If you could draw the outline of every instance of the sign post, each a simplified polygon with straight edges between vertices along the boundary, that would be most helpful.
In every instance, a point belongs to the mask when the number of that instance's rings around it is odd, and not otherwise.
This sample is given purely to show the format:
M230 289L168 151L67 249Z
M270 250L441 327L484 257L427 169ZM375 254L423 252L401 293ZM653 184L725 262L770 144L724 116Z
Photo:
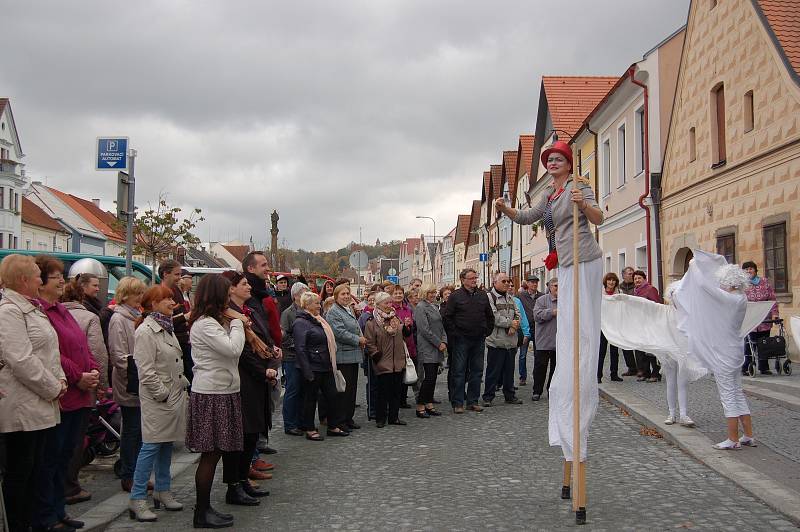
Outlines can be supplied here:
M118 217L127 216L126 227L126 276L132 276L133 226L135 222L135 182L134 169L137 152L133 149L129 149L129 137L98 137L96 146L95 169L99 171L114 171L119 172L118 177L117 207ZM127 192L127 204L124 209L119 203L125 193ZM128 171L127 177L122 173L126 170ZM127 191L120 189L127 185Z

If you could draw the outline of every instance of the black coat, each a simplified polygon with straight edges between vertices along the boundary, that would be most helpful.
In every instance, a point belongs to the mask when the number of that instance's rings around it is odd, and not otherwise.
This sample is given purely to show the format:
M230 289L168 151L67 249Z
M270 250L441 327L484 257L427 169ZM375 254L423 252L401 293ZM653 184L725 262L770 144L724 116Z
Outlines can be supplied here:
M460 287L450 295L444 308L441 312L444 326L449 339L464 337L474 339L489 336L494 328L494 317L486 291L476 289L472 292L467 291L464 287Z
M269 405L270 397L269 390L270 386L266 378L266 372L269 363L254 352L248 342L245 343L238 366L241 381L240 390L242 410L243 432L249 434L266 432L271 425L271 409ZM266 343L268 336L266 326L256 312L251 312L250 317L252 324L252 330ZM242 309L231 302L228 307L240 313L244 313Z
M293 334L297 368L301 370L306 380L313 380L313 372L332 372L332 367L327 340L324 330L316 318L305 311L299 311L293 325Z

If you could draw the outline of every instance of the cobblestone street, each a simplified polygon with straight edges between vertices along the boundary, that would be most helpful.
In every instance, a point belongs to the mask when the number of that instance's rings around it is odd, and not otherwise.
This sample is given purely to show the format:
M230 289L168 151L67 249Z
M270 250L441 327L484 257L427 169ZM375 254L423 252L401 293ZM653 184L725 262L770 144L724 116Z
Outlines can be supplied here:
M218 509L235 515L234 530L303 530L326 529L357 530L563 530L576 528L570 502L560 500L561 466L559 449L547 446L547 402L531 403L529 387L519 389L525 405L499 405L480 414L454 415L448 412L440 418L416 419L411 409L402 411L407 427L388 426L382 430L365 421L365 403L357 412L357 421L365 427L348 438L330 438L320 443L284 435L278 426L270 443L280 451L269 459L276 464L275 478L266 484L273 494L254 509L224 505L224 491L219 470L217 488L212 496ZM655 436L642 433L640 425L608 403L602 401L589 442L588 495L588 523L584 530L794 530L794 525L732 483ZM190 528L194 499L193 466L175 479L173 488L187 509L177 513L158 512L158 523L136 523L124 515L109 525L108 530L174 531ZM443 400L447 394L441 377L437 396Z

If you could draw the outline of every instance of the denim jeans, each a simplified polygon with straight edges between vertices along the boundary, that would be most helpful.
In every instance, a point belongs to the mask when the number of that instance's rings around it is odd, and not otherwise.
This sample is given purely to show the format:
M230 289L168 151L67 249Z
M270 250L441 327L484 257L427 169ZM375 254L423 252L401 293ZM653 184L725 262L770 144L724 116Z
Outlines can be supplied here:
M135 500L144 500L147 496L147 484L152 471L155 470L155 491L169 491L171 482L170 471L173 442L163 443L143 443L137 459L130 499Z
M282 367L285 378L285 387L282 408L284 431L298 428L300 424L300 412L302 405L302 395L301 388L302 376L294 361L282 362Z
M533 339L531 339L527 342L523 342L519 348L519 352L518 359L519 359L518 366L519 376L521 381L527 381L527 355L529 348L529 346L533 343Z
M71 457L82 436L80 429L85 413L84 408L68 412L61 412L61 420L45 443L43 461L36 479L35 492L34 512L32 523L34 527L47 528L56 524L66 516L64 490L66 471Z
M141 407L133 407L121 406L122 424L120 447L120 457L122 469L120 478L124 480L132 480L136 466L137 458L142 445L141 426Z
M465 400L465 384L467 385L466 396L466 406L477 404L480 397L480 388L483 376L485 341L483 337L472 338L462 337L456 337L452 339L453 345L453 361L450 370L453 374L452 379L452 388L451 403L453 407L464 406ZM469 376L468 383L466 376L468 370Z
M516 348L500 348L489 346L487 348L487 356L486 375L483 398L487 402L491 402L495 397L497 389L502 383L503 393L506 400L512 400L515 396L513 375L514 377L514 361Z

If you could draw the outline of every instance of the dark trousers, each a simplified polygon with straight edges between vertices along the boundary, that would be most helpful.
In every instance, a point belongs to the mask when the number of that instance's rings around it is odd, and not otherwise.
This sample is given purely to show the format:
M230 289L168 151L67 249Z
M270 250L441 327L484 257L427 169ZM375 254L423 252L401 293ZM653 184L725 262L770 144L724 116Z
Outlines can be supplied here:
M294 361L286 361L282 363L285 380L282 408L284 431L298 428L300 424L300 417L302 409L303 399L301 387L303 379L302 372L298 370Z
M61 412L61 422L46 439L43 460L37 476L34 500L35 507L32 522L34 527L42 527L47 528L58 523L66 514L65 509L64 484L67 468L75 447L82 436L80 429L86 408L68 412Z
M741 370L746 371L752 358L752 354L749 342L745 341L745 361ZM750 332L750 339L755 343L761 338L769 337L771 331ZM758 370L762 373L769 370L769 359L763 359L759 358L758 363Z
M635 356L635 352L632 350L622 350L622 351L626 366L630 372L638 372L637 365Z
M334 377L331 371L325 372L313 372L313 380L304 380L303 385L304 400L303 413L301 420L302 424L301 429L308 431L315 430L314 418L315 408L318 402L318 395L321 393L320 405L324 404L329 428L337 427L341 422L337 412L337 394Z
M502 384L503 393L506 400L511 400L515 397L514 384L514 368L515 364L516 348L502 348L487 346L487 353L486 376L484 387L483 401L490 402L495 398L497 388Z
M340 416L341 425L347 426L354 423L353 419L355 412L356 398L359 370L359 363L353 363L351 364L339 364L338 368L342 373L346 381L346 388L344 392L338 394L340 402L338 411Z
M423 363L424 376L417 399L417 405L433 404L434 392L438 375L439 363Z
M84 436L86 435L89 423L90 409L82 409L82 417L80 424L79 432L81 436L73 451L73 453L67 468L65 479L64 493L65 497L75 496L79 494L82 488L79 482L78 477L80 470L84 465Z
M607 339L601 331L601 335L597 376L598 379L602 379L606 352L609 345ZM619 355L619 351L618 347L614 345L610 345L610 375L613 377L618 376Z
M368 379L366 390L368 410L368 420L372 420L376 418L376 414L375 405L377 400L378 386L377 377L374 371L374 367L370 360L366 360L367 374L367 381Z
M250 469L256 450L259 434L257 433L243 433L243 448L238 457L238 480L247 482Z
M185 344L181 343L180 345L182 352L182 359L184 371L184 374L191 384L193 377L193 368L194 364L191 355L191 344Z
M656 378L660 377L660 367L656 358L654 355L641 351L636 350L635 353L637 366L640 377L651 378Z
M542 395L546 381L546 386L549 391L550 385L556 364L556 350L535 350L533 374L534 379L532 391L532 395ZM548 364L549 366L549 374L548 371Z
M377 387L377 395L375 407L376 420L378 423L387 421L392 422L398 420L402 386L402 381L403 371L376 375Z
M138 456L142 445L141 424L141 407L133 407L121 406L122 423L120 445L121 474L120 479L132 480Z
M36 431L4 433L6 447L7 461L3 482L4 503L9 526L11 532L26 532L31 525L34 495L36 486L36 481L44 456L46 442L52 439L55 431L55 427Z
M477 404L480 394L480 388L483 377L485 341L483 337L470 338L458 336L452 339L452 363L449 369L452 373L452 386L451 403L453 407L464 406L465 400L465 383L466 385L466 406Z

